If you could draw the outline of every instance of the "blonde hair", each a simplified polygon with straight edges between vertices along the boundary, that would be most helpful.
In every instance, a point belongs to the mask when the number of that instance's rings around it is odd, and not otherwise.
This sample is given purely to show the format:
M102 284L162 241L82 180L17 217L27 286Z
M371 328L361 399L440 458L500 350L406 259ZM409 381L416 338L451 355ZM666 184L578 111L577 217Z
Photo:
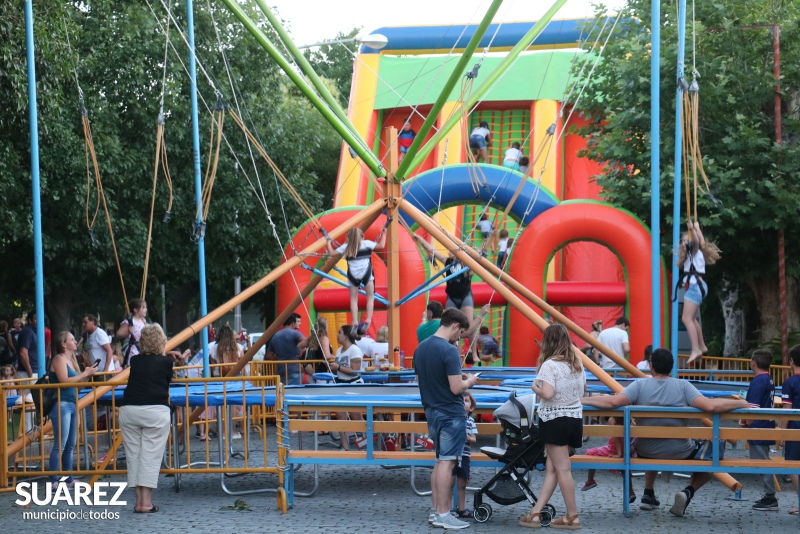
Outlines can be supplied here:
M5 379L4 376L5 375L7 370L11 369L11 378L15 378L16 376L16 371L13 364L7 364L0 367L0 379Z
M66 343L72 334L71 332L67 331L62 331L55 337L55 343L56 355L61 354L67 357L66 352ZM71 356L71 361L74 367L74 370L80 370L80 367L77 361L74 350Z
M309 339L308 348L311 351L321 350L320 340L324 337L328 337L328 320L324 317L319 317L316 322L314 327L314 331Z
M381 326L378 330L376 338L376 341L381 342L388 342L388 335L389 331L388 326Z
M561 360L568 364L573 372L577 373L582 371L583 367L581 360L572 349L572 345L567 328L561 324L552 324L545 329L543 333L543 339L539 358L537 362L537 369L540 369L543 363L549 359L553 358Z
M363 232L360 228L354 227L348 231L346 239L346 248L343 256L347 259L351 259L356 258L357 253L360 248L364 235Z
M146 326L142 328L141 335L139 342L140 353L145 354L152 354L163 355L167 339L162 329L159 324L155 323Z
M704 257L706 265L712 265L718 261L721 257L721 250L712 242L706 240L700 249ZM688 240L688 234L684 234L678 246L678 255L677 265L682 267L687 258L687 252L685 244ZM692 242L691 249L693 254L696 252L697 248L696 242Z

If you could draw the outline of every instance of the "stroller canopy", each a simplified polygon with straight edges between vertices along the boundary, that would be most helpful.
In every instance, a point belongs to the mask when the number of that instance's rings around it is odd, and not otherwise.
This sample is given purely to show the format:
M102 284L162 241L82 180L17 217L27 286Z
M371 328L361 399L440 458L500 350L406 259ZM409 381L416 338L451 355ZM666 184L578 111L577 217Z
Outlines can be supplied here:
M526 395L522 397L517 397L515 391L512 391L507 401L494 411L494 417L499 420L505 421L518 429L522 430L523 422L527 423L527 430L534 426L534 417L536 398L535 394Z

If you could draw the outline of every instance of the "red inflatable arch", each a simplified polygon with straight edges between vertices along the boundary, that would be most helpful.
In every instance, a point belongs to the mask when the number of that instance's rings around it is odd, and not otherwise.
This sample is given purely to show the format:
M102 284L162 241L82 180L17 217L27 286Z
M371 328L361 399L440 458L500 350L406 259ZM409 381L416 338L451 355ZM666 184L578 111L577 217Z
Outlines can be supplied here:
M407 232L401 228L399 233L400 295L404 295L423 283L426 279L424 264L415 242ZM412 351L417 346L416 329L425 310L426 302L425 298L418 298L403 304L401 311L401 331L400 338L401 348L407 352ZM299 266L277 280L277 310L283 310L288 306L302 288L306 286L314 273ZM344 223L361 209L357 207L349 207L329 211L318 217L325 229L330 230ZM387 282L386 270L379 253L372 256L377 291L385 296ZM300 251L314 236L309 222L296 232L292 240L295 247ZM311 298L306 298L305 307L299 306L295 311L303 317L302 330L305 335L309 335L310 323L306 310L311 308ZM380 216L365 233L366 239L375 240L385 223L385 216ZM378 327L385 325L384 313L377 312L381 308L376 301L376 311L370 330L371 337L375 338ZM320 257L312 256L307 258L305 263L312 267L317 267ZM341 310L349 310L349 296L343 303ZM291 246L286 248L287 256L293 254ZM332 291L325 289L318 289L314 292ZM363 309L364 300L362 296L360 303ZM335 333L328 332L334 339ZM343 243L343 237L338 240Z
M557 250L572 241L594 241L609 247L619 258L625 271L628 300L625 312L632 323L630 331L631 356L630 361L634 364L641 360L644 348L651 343L652 328L651 299L650 233L642 223L629 213L601 202L576 200L564 202L536 217L523 231L514 249L509 267L509 274L538 295L545 298L546 266ZM538 356L538 350L533 343L533 339L541 339L541 332L516 309L509 307L507 337L510 366L533 366Z

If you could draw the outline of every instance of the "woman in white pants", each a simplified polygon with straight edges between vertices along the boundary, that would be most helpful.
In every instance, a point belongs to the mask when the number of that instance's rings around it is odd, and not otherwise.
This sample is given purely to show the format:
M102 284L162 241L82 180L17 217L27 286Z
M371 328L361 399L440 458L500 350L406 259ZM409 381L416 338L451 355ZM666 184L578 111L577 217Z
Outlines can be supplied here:
M170 428L169 387L173 373L173 362L170 357L163 355L167 339L158 323L142 328L137 357L131 360L130 373L119 420L127 456L128 485L135 488L136 498L135 513L151 513L159 511L151 500L153 490L157 487L158 475Z

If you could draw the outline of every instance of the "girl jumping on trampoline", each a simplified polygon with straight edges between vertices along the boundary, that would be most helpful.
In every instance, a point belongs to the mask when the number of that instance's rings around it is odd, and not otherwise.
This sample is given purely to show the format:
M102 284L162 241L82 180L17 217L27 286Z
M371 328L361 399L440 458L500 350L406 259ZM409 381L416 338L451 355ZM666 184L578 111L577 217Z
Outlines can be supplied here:
M374 306L374 277L372 268L371 257L373 250L381 250L385 244L385 232L382 230L377 242L364 239L364 232L359 228L352 228L348 231L345 244L335 249L329 237L327 242L328 251L331 257L343 255L347 261L347 276L349 283L350 308L352 316L353 328L360 335L364 335L372 321ZM365 322L359 322L358 297L359 290L363 284L366 294L366 318Z
M703 278L705 274L706 266L715 263L720 257L720 251L715 244L707 242L704 238L698 222L688 221L688 232L683 236L679 248L678 264L683 266L683 273L677 285L685 287L682 321L686 328L691 344L691 354L687 363L692 363L708 351L704 342L701 325L696 315L700 305L708 292L708 287Z

